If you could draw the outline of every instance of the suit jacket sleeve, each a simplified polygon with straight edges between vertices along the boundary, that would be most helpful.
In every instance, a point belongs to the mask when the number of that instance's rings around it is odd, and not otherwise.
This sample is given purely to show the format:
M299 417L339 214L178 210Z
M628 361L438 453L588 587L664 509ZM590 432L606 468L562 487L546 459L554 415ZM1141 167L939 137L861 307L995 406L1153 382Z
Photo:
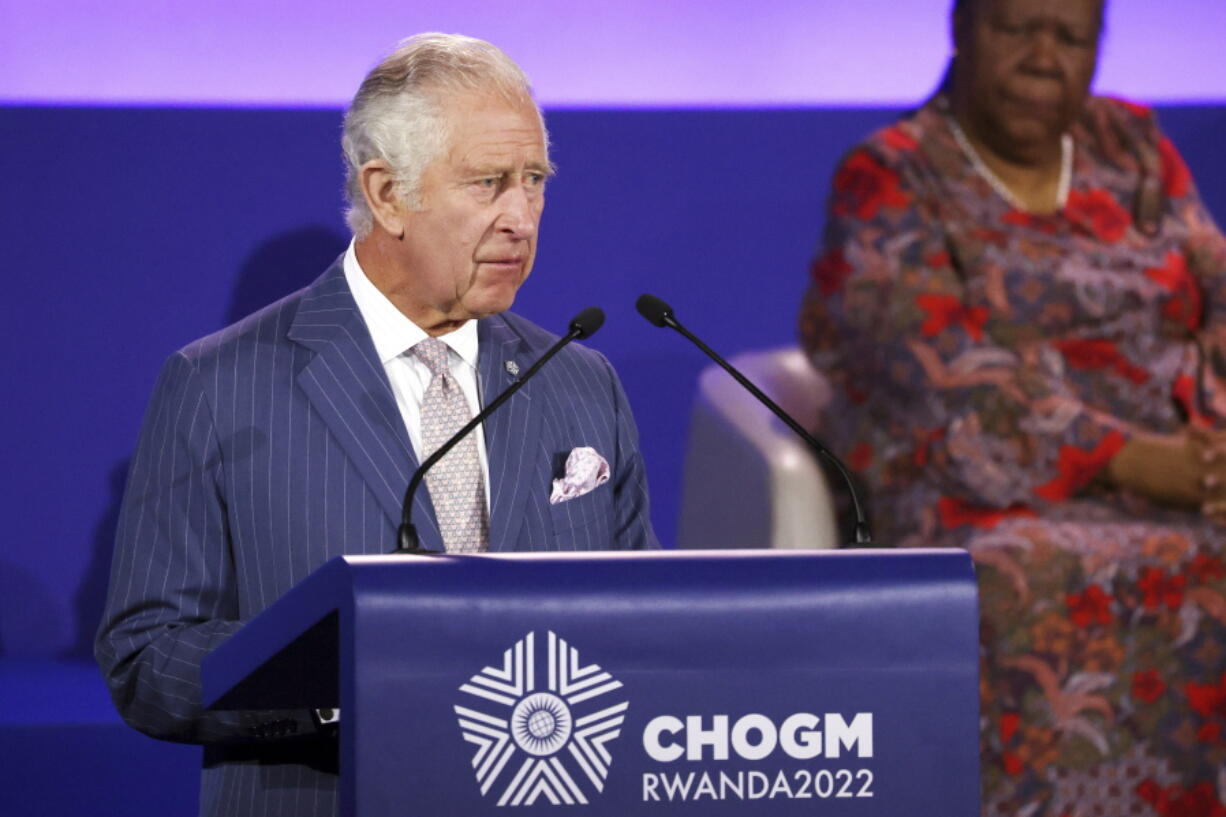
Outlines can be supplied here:
M223 467L212 414L200 372L181 352L170 359L159 377L130 470L119 519L107 604L94 648L119 713L128 724L151 736L185 742L207 742L265 738L307 732L312 725L306 713L248 713L203 711L201 704L201 662L205 656L241 626L238 615L225 502L221 489Z
M617 467L614 477L614 524L612 548L617 550L630 549L653 549L659 547L651 522L649 501L644 464L640 447L637 428L624 391L611 365L601 357L612 385L615 420L617 427Z

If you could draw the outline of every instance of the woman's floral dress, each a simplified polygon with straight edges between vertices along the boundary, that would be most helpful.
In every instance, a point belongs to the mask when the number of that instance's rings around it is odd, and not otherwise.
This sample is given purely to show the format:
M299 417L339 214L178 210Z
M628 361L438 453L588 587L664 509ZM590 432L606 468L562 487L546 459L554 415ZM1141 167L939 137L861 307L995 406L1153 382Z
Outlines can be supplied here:
M943 99L937 97L911 116L873 135L846 155L834 178L823 251L814 263L800 323L802 342L835 392L821 428L869 488L877 541L890 544L967 547L975 558L981 586L984 814L1226 817L1226 530L1194 512L1165 508L1104 486L1098 478L1106 463L1137 430L1171 433L1186 425L1226 428L1226 240L1201 203L1187 168L1146 107L1092 97L1075 129L1072 183L1066 206L1048 217L1015 210L978 175L952 135Z

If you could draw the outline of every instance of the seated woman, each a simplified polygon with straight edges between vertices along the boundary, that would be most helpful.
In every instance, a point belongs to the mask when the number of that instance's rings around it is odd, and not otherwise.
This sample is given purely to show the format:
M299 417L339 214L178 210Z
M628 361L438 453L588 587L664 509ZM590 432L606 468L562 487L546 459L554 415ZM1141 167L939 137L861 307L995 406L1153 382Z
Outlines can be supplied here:
M835 389L823 426L871 490L877 539L891 544L967 547L978 565L982 610L985 815L1226 815L1226 508L1226 308L1226 242L1203 206L1183 161L1146 107L1089 95L1104 11L1101 0L957 0L953 18L955 54L943 89L914 114L878 132L846 155L834 178L823 252L815 263L800 322L803 343Z

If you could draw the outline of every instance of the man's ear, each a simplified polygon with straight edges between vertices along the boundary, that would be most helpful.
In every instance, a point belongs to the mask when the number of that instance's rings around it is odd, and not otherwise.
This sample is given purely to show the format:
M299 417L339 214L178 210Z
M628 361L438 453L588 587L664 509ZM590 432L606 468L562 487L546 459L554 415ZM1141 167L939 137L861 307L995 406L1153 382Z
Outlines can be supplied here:
M398 193L394 175L390 166L384 159L372 159L363 165L359 172L360 186L375 223L394 238L402 238L405 230L405 207Z

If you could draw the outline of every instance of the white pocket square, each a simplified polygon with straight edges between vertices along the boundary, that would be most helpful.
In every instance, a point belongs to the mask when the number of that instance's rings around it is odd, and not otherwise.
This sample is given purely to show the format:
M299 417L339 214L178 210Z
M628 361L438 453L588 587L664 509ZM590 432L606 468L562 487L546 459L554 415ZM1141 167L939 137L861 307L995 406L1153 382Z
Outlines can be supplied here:
M558 504L582 496L608 481L610 474L609 463L594 449L587 446L573 448L568 456L565 466L565 473L562 478L553 480L553 488L550 500L550 504Z

